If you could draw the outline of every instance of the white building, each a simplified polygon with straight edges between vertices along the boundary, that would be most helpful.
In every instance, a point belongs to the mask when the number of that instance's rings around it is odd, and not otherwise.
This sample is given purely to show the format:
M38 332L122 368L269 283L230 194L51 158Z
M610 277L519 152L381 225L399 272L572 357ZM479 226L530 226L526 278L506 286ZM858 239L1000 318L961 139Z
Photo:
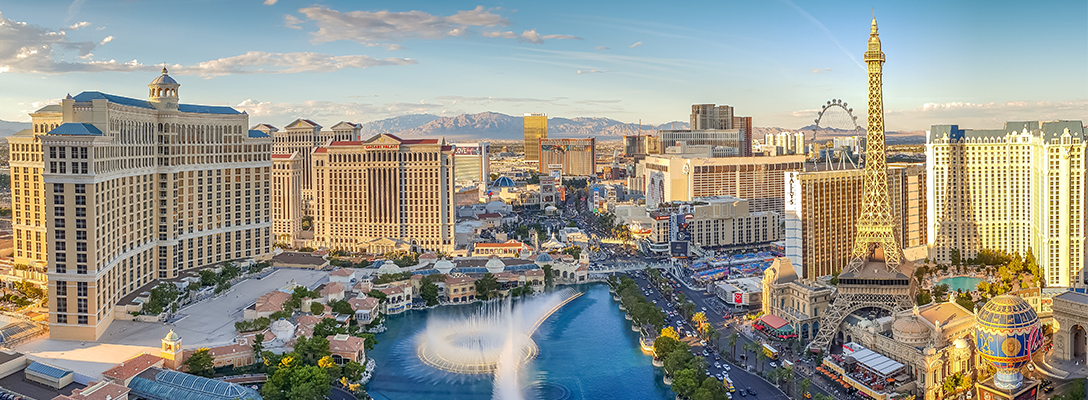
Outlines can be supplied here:
M1045 277L1047 286L1082 286L1088 279L1084 274L1086 237L1084 211L1086 196L1085 160L1086 154L1085 130L1081 121L1007 122L1004 129L982 130L962 130L956 125L934 125L928 133L926 147L928 223L927 235L930 257L941 263L950 263L953 250L958 250L963 259L974 258L981 249L1001 250L1023 255L1031 251Z

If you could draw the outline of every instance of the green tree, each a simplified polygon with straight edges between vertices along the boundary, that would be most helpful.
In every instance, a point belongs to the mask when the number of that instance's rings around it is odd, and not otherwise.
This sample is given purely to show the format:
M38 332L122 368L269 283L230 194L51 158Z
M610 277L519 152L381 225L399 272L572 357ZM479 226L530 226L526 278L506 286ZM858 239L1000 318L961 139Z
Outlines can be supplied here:
M962 261L961 252L957 249L951 249L951 261L952 265L957 266L961 265Z
M975 304L970 294L964 293L959 293L956 299L956 303L966 309L970 312L974 311Z
M1086 394L1085 379L1077 379L1073 381L1072 386L1069 390L1062 394L1054 397L1053 396L1052 400L1082 400L1086 398Z
M433 274L424 277L421 282L420 296L425 300L427 306L439 305L439 289L436 282L444 279L445 276L441 274Z
M383 292L377 289L373 289L367 293L367 296L370 297L377 298L380 302L384 302L388 296Z
M923 289L919 291L919 292L916 296L916 302L919 306L928 304L932 302L932 296L929 291Z
M812 383L811 379L806 378L800 382L800 392L803 397L805 393L809 393L809 389L811 388Z
M736 344L739 338L739 334L735 331L727 337L728 342L731 349L731 356L735 362L736 360Z
M334 318L323 318L319 323L315 325L313 332L313 337L326 337L331 335L347 333L347 329L339 326L339 324Z
M184 363L189 373L194 375L206 377L211 377L214 371L213 368L213 359L208 348L200 348L186 359Z
M254 359L257 364L261 364L263 361L262 356L264 348L263 349L263 344L265 337L263 333L259 333L255 335L255 337L252 346L254 354Z
M331 391L330 377L325 369L314 365L279 367L262 388L261 393L263 398L271 400L323 400Z
M666 336L659 336L654 342L654 351L658 358L663 359L668 356L677 349L680 342L672 337Z
M362 379L362 373L365 372L365 367L362 365L354 361L349 361L343 366L342 370L341 375L347 378L350 382L354 382L358 381Z
M832 274L832 277L829 283L832 285L837 285L839 282L839 272L836 272Z
M546 264L542 267L545 277L545 286L549 288L554 287L555 273L551 264Z
M316 301L311 303L310 310L311 314L316 315L323 315L325 311L325 305Z
M277 311L272 313L269 318L271 321L275 321L281 319L290 319L292 315L291 312L280 310L282 311Z
M219 282L219 276L215 274L215 272L209 269L205 269L200 271L199 275L200 277L200 282L201 286L216 286Z
M688 345L680 341L677 346L664 360L664 368L667 373L674 376L680 370L687 367L688 363L695 357L690 353Z
M931 294L933 301L940 303L946 301L948 297L949 286L946 284L940 284L934 286Z
M223 280L230 280L235 278L239 276L241 272L240 268L236 266L233 262L229 262L224 263L221 269L220 276Z
M698 382L696 382L696 378L695 371L691 369L684 369L677 372L673 377L673 383L671 387L673 391L682 397L691 397L698 386Z
M477 298L483 300L487 300L499 294L497 292L499 286L497 280L493 274L489 273L485 273L484 276L479 279L475 283Z
M325 356L330 355L329 343L325 336L318 336L316 335L310 338L300 337L297 339L294 351L305 365L317 365L318 360Z
M349 302L345 300L337 300L329 303L332 308L332 312L342 315L349 315L354 314L354 310Z

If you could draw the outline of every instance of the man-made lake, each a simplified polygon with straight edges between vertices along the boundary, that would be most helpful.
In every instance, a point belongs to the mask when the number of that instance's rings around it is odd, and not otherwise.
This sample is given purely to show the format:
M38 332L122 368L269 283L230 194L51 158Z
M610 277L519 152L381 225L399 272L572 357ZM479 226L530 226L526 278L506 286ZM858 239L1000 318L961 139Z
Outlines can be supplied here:
M561 308L543 323L533 336L541 352L523 372L530 399L671 399L675 397L668 386L662 383L662 370L651 365L651 357L642 353L638 341L638 334L630 329L631 323L626 320L604 284L577 286L586 293ZM377 400L391 399L400 400L460 399L479 400L492 399L492 377L448 374L422 364L415 354L414 336L425 327L428 316L433 313L452 316L471 314L479 305L441 307L423 311L413 311L389 317L386 323L388 330L377 336L379 342L369 354L377 363L375 374L366 389Z
M949 287L951 292L955 292L961 290L965 292L973 291L977 289L978 284L984 280L983 278L967 277L952 277L943 279L937 282L937 284L947 284Z

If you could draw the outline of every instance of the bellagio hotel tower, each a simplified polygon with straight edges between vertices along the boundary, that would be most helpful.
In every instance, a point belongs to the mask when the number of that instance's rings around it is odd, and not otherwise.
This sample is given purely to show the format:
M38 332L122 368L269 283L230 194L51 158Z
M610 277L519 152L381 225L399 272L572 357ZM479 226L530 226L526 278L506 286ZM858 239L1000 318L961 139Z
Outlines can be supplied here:
M115 305L130 302L142 287L157 279L175 278L180 271L227 261L269 255L272 249L269 201L272 140L264 132L248 130L248 115L229 107L179 104L179 85L165 70L148 85L148 99L143 100L96 92L84 92L32 113L33 128L10 138L15 240L15 263L45 269L49 277L50 338L73 340L97 340L113 320Z

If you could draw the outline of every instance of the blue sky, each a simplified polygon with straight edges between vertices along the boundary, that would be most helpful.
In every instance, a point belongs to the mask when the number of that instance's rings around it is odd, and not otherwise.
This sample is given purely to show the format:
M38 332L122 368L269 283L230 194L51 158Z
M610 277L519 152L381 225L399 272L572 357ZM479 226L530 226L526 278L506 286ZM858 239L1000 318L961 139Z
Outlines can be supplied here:
M863 121L866 78L861 62L874 6L885 53L885 105L888 130L921 130L938 123L957 123L964 127L995 128L1007 120L1088 119L1088 4L1082 0L1037 2L985 1L864 1L812 2L783 0L682 2L638 1L502 1L498 2L253 0L245 1L150 1L124 0L0 1L0 120L29 120L27 113L72 93L95 90L141 98L164 62L181 85L182 102L236 106L252 114L251 121L281 125L302 116L330 125L340 120L364 122L412 113L447 115L492 111L515 115L534 111L562 117L593 116L651 123L686 120L692 103L733 104L738 115L751 115L756 126L798 127L811 123L819 106L831 98L849 101Z

